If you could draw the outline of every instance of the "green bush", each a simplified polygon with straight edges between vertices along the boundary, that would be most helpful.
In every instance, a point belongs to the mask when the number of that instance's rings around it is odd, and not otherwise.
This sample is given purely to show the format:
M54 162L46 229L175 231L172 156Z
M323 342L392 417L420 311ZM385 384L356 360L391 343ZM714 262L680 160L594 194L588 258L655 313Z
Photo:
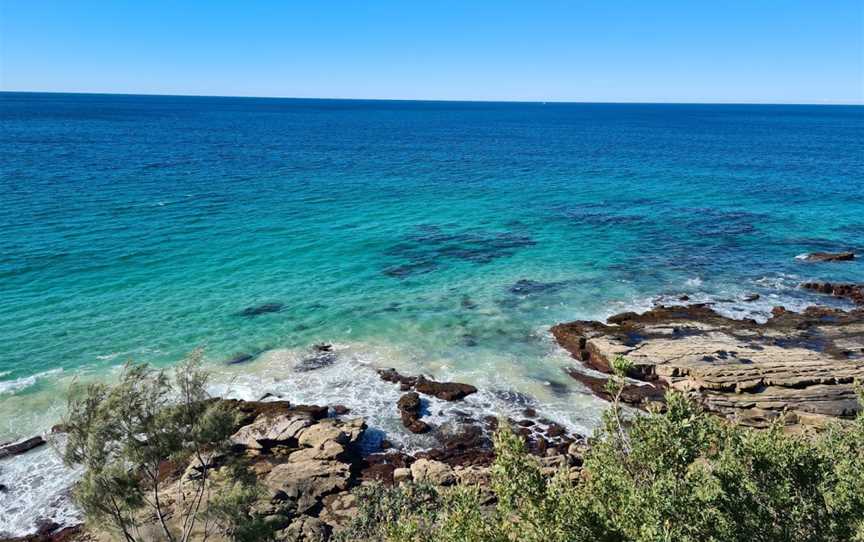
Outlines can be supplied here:
M505 426L495 437L496 459L492 468L492 506L484 508L481 492L476 488L425 490L425 504L420 508L409 496L418 489L411 487L368 490L360 516L361 530L350 527L343 536L346 540L430 541L627 542L775 542L864 541L864 414L851 423L833 425L822 434L805 436L785 433L779 425L763 431L748 429L705 413L679 393L668 393L664 412L658 409L626 420L616 399L593 437L577 482L572 482L564 471L553 477L544 476L536 459L528 454L521 439ZM619 376L609 389L617 399L628 363L620 359L615 368ZM383 497L387 514L367 515Z
M220 402L211 400L206 392L207 374L201 367L201 351L196 351L176 367L173 375L144 365L127 364L116 385L98 383L72 387L65 424L68 436L64 460L68 465L82 465L85 472L73 492L73 498L83 511L88 524L113 530L128 542L155 539L178 542L200 539L217 532L239 541L263 540L267 537L261 521L249 512L258 497L258 487L255 478L243 475L243 464L227 465L223 470L230 470L229 480L223 480L217 492L212 475L211 457L223 456L238 417ZM197 475L190 477L180 499L171 499L166 493L166 471L187 464L196 465Z

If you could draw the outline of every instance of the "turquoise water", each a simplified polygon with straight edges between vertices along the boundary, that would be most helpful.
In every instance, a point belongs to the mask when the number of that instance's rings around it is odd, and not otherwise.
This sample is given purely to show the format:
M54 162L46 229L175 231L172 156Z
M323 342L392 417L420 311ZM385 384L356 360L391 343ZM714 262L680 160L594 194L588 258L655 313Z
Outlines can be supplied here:
M808 265L794 256L815 250L864 250L864 111L861 107L466 103L206 98L0 93L0 154L2 161L0 232L0 441L46 429L62 411L63 390L73 378L110 378L127 358L166 365L201 345L217 373L218 391L251 398L271 390L296 399L342 400L386 429L394 429L389 392L382 392L368 367L387 366L472 382L493 393L473 406L495 410L534 400L577 430L588 431L602 406L560 370L569 362L548 336L548 326L563 320L600 317L687 294L694 300L711 300L730 315L764 317L774 304L800 308L819 299L795 289L803 279L864 281L864 263ZM336 344L338 362L322 370L299 373L291 369L317 341ZM254 357L241 365L224 364L241 353ZM763 295L757 303L740 301L753 292ZM278 310L249 315L265 303Z
M862 248L864 244L864 115L859 107L433 103L115 96L7 93L2 95L2 239L0 243L0 339L5 346L0 363L2 408L49 385L55 372L29 386L29 377L51 371L104 371L129 358L167 364L201 344L213 361L275 348L307 346L315 342L373 342L408 348L419 357L450 358L468 368L478 352L531 358L547 349L539 332L558 320L601 316L658 295L688 292L730 298L752 291L807 299L790 289L799 278L864 279L862 264L812 266L793 259L800 252ZM282 304L281 311L244 317L243 310L266 303ZM542 283L514 289L520 279Z

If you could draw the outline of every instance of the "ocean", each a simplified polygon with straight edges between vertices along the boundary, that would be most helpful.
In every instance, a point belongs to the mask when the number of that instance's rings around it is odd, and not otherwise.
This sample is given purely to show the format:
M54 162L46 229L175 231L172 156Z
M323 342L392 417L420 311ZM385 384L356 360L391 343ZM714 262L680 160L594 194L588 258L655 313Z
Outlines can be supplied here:
M732 317L765 319L775 304L798 310L815 303L838 304L797 289L801 280L864 281L863 261L813 264L795 257L813 251L864 250L864 108L855 106L596 104L387 101L0 93L0 369L0 442L46 432L61 416L70 382L113 378L128 359L166 367L200 346L214 374L213 392L252 400L268 392L294 401L345 404L403 447L421 447L429 442L401 431L394 404L399 392L378 381L376 366L474 384L482 390L459 408L506 414L531 405L577 432L590 432L604 405L561 370L571 362L547 332L555 322L594 319L688 296L691 302L706 301ZM23 533L36 512L63 519L76 513L56 491L73 480L49 448L0 463L0 481L12 489L0 495L0 532ZM335 354L320 370L296 371L316 343L331 343Z

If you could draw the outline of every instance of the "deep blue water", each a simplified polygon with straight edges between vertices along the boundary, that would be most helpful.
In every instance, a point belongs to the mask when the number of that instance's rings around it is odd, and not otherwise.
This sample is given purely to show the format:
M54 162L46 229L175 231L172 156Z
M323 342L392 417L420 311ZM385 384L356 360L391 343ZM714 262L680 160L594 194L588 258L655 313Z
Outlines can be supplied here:
M65 387L76 378L110 378L128 358L166 366L201 345L215 373L214 392L252 398L271 392L293 400L345 404L407 447L425 445L401 430L393 405L398 392L380 384L370 367L387 366L475 383L482 389L458 407L504 413L531 405L576 430L589 431L603 406L560 370L571 361L549 340L548 327L561 320L599 317L689 295L692 301L712 301L728 315L764 317L773 305L799 308L821 300L796 288L805 279L864 281L864 263L809 264L794 257L808 251L864 250L864 108L833 106L666 105L401 102L0 93L0 438L27 436L50 426L63 411ZM76 513L65 502L48 501L74 477L47 451L0 466L13 491L0 496L0 531L26 532L35 511L51 509L58 519ZM297 372L315 342L334 343L335 362L317 371ZM236 366L224 363L235 357L254 358ZM742 301L750 292L762 295L758 302Z

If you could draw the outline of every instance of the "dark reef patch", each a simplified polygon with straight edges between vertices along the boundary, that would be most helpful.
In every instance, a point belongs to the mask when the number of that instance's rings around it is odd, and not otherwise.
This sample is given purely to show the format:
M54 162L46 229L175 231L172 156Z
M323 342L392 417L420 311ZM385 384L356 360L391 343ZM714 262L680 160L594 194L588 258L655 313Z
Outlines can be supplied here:
M386 250L385 255L401 260L401 263L385 268L383 273L388 276L400 278L431 272L451 262L463 261L478 264L486 264L498 259L514 255L520 249L537 244L530 236L508 232L499 232L484 230L472 230L457 232L447 231L436 225L417 226L416 231L405 236L404 240Z
M265 314L280 312L285 308L285 304L278 302L270 302L259 305L248 307L242 310L239 314L245 317L253 317Z
M526 279L521 279L510 287L508 291L513 294L523 296L558 292L567 287L567 282L562 281L556 282L543 282Z

